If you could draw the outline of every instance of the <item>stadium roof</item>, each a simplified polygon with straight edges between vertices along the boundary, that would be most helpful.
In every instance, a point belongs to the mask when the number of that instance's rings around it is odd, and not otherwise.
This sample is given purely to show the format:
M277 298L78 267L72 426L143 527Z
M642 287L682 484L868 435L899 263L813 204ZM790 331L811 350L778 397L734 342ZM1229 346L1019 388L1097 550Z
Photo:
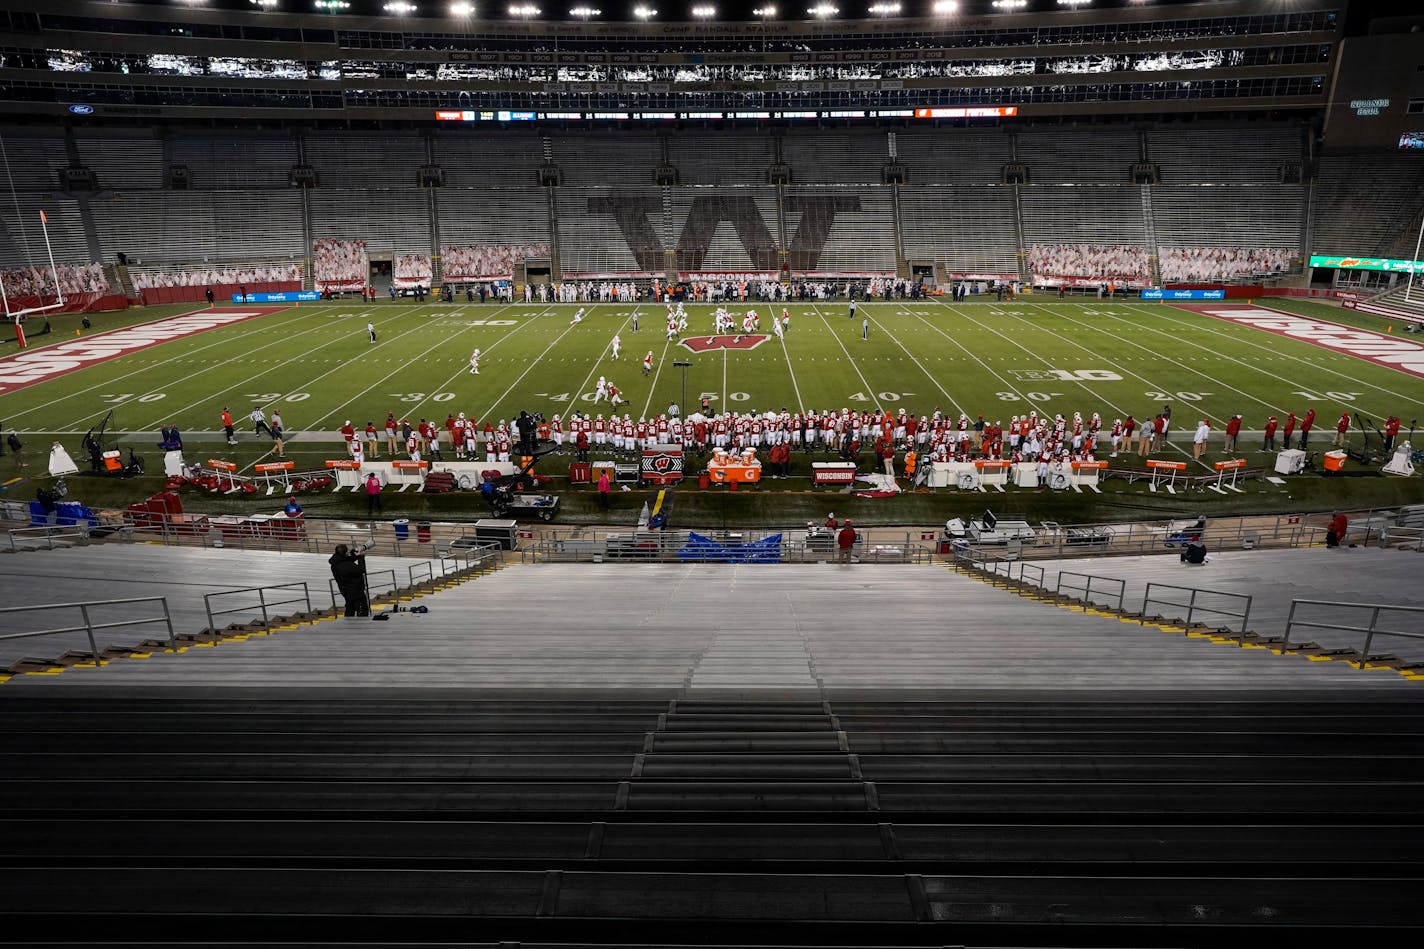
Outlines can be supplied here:
M894 17L915 18L1012 13L1060 13L1087 9L1209 7L1213 0L788 0L588 0L390 0L130 0L147 5L292 13L313 13L340 16L402 16L559 21L598 20L635 22L652 17L665 21L693 21L700 18L724 21L841 19L845 20ZM1350 8L1346 34L1365 33L1371 20L1419 12L1412 0L1341 0L1328 6ZM1326 5L1295 0L1259 0L1262 13ZM700 7L714 12L703 17L693 12Z

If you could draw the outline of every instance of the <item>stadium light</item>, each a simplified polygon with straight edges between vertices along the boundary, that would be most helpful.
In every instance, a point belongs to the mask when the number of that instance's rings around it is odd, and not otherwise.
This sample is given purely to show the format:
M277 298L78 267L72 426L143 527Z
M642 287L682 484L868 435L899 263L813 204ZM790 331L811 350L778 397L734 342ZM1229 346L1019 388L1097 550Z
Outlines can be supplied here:
M656 17L658 12L657 10L644 5L640 5L635 7L633 11L635 16L640 19L645 20Z
M471 17L475 12L475 8L473 4L466 2L455 2L450 6L449 11L452 16L459 17Z
M249 0L249 3L264 9L270 9L276 7L278 3L278 0Z
M814 16L822 18L833 16L839 12L838 8L828 3L821 3L807 9L807 13Z
M528 18L537 17L541 12L540 8L532 4L524 3L526 4L512 4L508 6L507 11L512 16Z
M417 5L401 0L394 0L383 5L384 12L400 15L416 13L417 9Z
M1027 6L1028 0L992 0L991 6L1000 10L1012 10L1021 9Z
M959 9L959 5L958 0L935 0L932 6L932 12L937 15L949 15L957 13Z
M773 4L765 4L752 10L754 16L763 19L772 19L776 17L778 13L777 7Z
M883 16L892 16L900 14L902 10L902 5L898 2L878 2L870 5L868 9L872 15Z
M717 14L717 10L715 6L710 4L702 4L691 7L691 12L692 16L699 19L708 19L715 18Z
M352 5L346 0L315 0L314 6L319 10L330 12L347 9Z
M596 8L580 5L570 9L568 14L583 19L589 19L595 17L600 16L602 11Z
M1058 6L1075 7L1086 6L1091 4L1094 0L1057 0Z

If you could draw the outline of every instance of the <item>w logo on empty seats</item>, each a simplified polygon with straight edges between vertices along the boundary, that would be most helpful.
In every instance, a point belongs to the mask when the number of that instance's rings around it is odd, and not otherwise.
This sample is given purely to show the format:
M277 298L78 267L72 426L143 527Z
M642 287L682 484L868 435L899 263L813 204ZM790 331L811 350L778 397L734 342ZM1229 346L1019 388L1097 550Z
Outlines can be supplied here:
M765 334L701 336L685 338L680 341L681 345L696 353L701 353L718 350L752 350L771 338Z

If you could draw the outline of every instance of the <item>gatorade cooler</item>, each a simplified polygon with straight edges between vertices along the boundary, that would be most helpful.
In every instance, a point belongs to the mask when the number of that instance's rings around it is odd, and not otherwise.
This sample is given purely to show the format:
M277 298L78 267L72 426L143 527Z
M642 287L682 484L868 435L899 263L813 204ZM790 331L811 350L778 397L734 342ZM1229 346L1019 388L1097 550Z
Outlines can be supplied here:
M1323 455L1323 467L1325 471L1338 473L1344 470L1347 457L1347 453L1344 451L1337 450L1328 452Z

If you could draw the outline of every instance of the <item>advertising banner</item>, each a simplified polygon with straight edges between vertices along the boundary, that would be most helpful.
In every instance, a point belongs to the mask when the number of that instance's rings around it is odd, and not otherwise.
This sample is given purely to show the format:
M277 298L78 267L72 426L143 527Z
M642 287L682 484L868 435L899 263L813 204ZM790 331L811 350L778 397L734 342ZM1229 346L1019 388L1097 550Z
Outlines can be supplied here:
M1318 255L1312 255L1309 259L1309 266L1313 268L1329 268L1389 272L1424 273L1424 261L1383 258Z
M296 292L250 293L244 295L239 294L232 294L232 303L278 303L320 301L321 297L320 293L316 291L298 291Z
M1227 292L1223 289L1214 289L1206 290L1200 289L1184 290L1143 289L1140 298L1146 300L1224 300Z

